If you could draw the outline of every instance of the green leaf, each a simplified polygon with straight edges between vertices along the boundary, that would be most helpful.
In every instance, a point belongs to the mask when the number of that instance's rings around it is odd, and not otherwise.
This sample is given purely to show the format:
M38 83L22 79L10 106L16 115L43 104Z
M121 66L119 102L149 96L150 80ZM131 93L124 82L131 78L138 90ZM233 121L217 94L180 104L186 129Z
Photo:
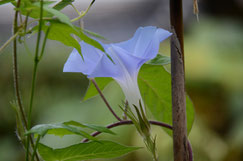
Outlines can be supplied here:
M73 26L71 22L71 21L68 16L67 16L61 12L57 10L50 7L47 6L49 5L44 5L43 8L43 10L49 13L53 16L54 16L60 21L64 23L70 25L68 26ZM34 5L40 8L40 3L35 3Z
M77 144L67 147L59 149L53 149L45 145L41 144L38 145L38 149L39 153L44 160L47 161L76 161L85 160L105 158L113 158L118 157L133 151L140 149L139 147L130 147L119 144L114 142L108 141L102 141L98 142L94 142L82 143Z
M19 8L15 8L17 10L21 11L22 16L23 15L27 15L28 13L29 17L36 18L36 19L40 17L40 4L38 3L32 3L32 2L28 0L24 0L20 2L22 3L21 4ZM44 9L44 6L43 9L43 17L46 17L51 18L53 15ZM16 2L12 2L12 4L16 7ZM43 3L46 4L46 2ZM49 4L48 2L47 4Z
M72 34L77 35L79 35L79 32L72 27L66 24L58 22L59 21L50 21L51 25L49 26L43 26L43 30L46 32L48 27L50 27L49 33L48 35L48 39L55 40L60 42L64 44L65 45L76 48L76 49L81 55L81 49L80 45L78 41L72 37Z
M90 81L87 91L84 98L83 97L83 101L84 101L93 97L97 95L98 93L93 83ZM102 92L106 86L112 81L114 80L111 78L101 78L97 77L96 79L95 77L95 80L101 90Z
M80 33L79 38L85 42L97 48L98 49L99 49L104 52L105 52L105 54L109 57L107 58L111 59L107 53L105 51L103 47L100 43L84 34L81 30L80 28L76 28L80 30Z
M91 140L93 140L97 141L98 140L94 137L85 132L86 131L81 130L78 128L66 125L63 123L57 123L55 124L43 124L37 125L32 128L28 131L27 130L26 135L31 134L37 134L43 137L47 134L51 134L59 136L61 136L73 134L82 136Z
M83 30L84 32L92 36L100 39L107 40L106 38L101 35L100 35L97 33L84 29Z
M65 125L69 125L85 128L89 128L97 131L111 134L115 134L114 132L109 129L105 127L96 125L88 124L82 124L78 122L74 121L67 121L69 122L64 122Z
M63 0L61 1L54 6L53 9L60 10L61 10L72 3L73 2L75 1L73 0Z
M14 2L16 0L1 0L0 3L0 5L2 5L10 2Z
M50 26L44 25L43 24L43 29L46 33L48 27L50 27L49 33L48 35L48 39L59 41L65 45L70 46L76 48L79 53L81 54L81 47L78 41L79 40L74 39L72 35L75 35L82 40L87 43L103 51L104 53L104 49L101 44L84 34L81 29L75 26L71 27L71 26L64 23L58 21L53 20L51 21L47 21L50 22ZM37 28L36 26L35 29Z
M148 61L146 64L155 65L165 65L170 64L171 60L170 62L170 57L159 54L157 54L157 56L153 59Z
M52 4L54 2L50 1L45 1L43 7L43 17L46 18L50 18L54 16L55 17L60 21L64 23L69 25L69 26L73 27L73 26L69 17L64 14L58 10L54 8L49 7L48 5ZM40 3L38 2L32 3L32 2L28 0L24 0L21 4L20 8L17 8L17 10L20 10L22 15L27 15L27 13L31 13L28 15L33 18L39 18L40 14ZM15 4L14 4L15 6L17 5Z
M52 16L54 16L62 22L69 25L69 26L73 26L70 19L69 18L69 17L59 11L49 7L45 5L43 6L45 7L43 7L45 11L49 12L50 13L54 15Z
M138 77L138 82L141 93L141 95L147 107L151 112L156 120L164 122L168 124L172 125L172 116L171 85L171 75L165 70L163 66L157 66L144 64L140 70ZM194 114L193 105L188 96L187 96L186 100L187 116L187 125L188 133L190 132L194 119ZM171 131L168 132L171 133Z

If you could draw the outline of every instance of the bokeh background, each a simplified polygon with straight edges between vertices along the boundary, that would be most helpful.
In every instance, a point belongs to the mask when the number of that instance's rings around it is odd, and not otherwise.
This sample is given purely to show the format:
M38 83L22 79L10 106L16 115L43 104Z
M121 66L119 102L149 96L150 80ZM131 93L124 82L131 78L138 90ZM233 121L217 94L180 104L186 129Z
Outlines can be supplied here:
M189 136L193 148L195 161L243 161L243 20L243 0L200 0L199 5L200 13L198 22L193 12L192 0L184 0L185 41L186 81L187 91L194 103L196 116L194 125ZM82 74L62 73L63 66L72 49L57 42L48 40L46 51L38 72L37 91L35 98L33 114L33 124L61 122L71 120L102 125L108 124L111 120L115 121L100 98L96 97L85 102L80 102L89 83ZM136 29L140 26L155 25L169 30L169 0L98 0L83 21L85 28L98 33L107 38L107 42L118 42L130 38ZM24 157L24 152L15 134L15 114L10 105L10 101L14 100L11 45L0 53L0 161L21 161ZM23 43L19 45L19 59L21 92L24 104L27 108L29 103L30 84L33 62L33 52L35 45L35 37L31 37L27 41L28 50ZM14 13L12 5L2 5L0 9L0 46L11 36L11 27ZM110 138L124 144L142 146L142 141L132 127L127 126L114 129L118 136L101 135L100 138ZM172 161L172 138L159 128L153 127L154 132L157 136L160 161ZM72 136L66 136L62 138L47 135L41 142L53 147L62 147L79 142L83 138ZM106 88L104 93L114 107L121 103L123 96L118 85L113 83ZM144 149L120 158L109 160L120 161L148 161L152 159ZM76 1L75 5L81 10L88 6L90 0ZM169 56L169 41L161 45L161 52ZM77 16L70 6L63 11L71 17Z

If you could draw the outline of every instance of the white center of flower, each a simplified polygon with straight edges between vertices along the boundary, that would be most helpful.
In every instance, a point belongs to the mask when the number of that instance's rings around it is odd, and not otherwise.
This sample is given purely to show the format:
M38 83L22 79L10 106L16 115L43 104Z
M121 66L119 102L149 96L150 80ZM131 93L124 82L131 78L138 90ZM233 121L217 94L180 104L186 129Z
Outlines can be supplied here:
M139 102L140 100L143 107L144 113L145 111L145 110L143 102L138 85L137 81L137 77L138 73L136 72L131 72L129 73L128 71L124 64L116 54L112 48L108 49L111 51L114 60L117 66L118 64L121 69L121 73L122 71L121 77L117 78L114 78L118 83L122 89L128 102L129 106L135 115L136 113L136 112L133 105L135 105L140 111ZM130 73L134 73L132 76Z

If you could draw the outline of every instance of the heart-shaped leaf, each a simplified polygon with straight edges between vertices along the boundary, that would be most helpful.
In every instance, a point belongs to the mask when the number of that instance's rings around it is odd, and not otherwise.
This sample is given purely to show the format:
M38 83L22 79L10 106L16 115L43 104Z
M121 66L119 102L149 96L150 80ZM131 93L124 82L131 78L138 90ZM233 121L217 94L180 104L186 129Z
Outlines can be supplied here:
M109 158L113 158L121 156L128 153L139 149L139 147L130 147L119 144L114 142L109 141L105 141L93 142L94 141L86 143L81 143L67 147L59 149L53 149L43 144L39 144L38 147L38 151L42 158L46 161L74 161L87 160L94 159Z

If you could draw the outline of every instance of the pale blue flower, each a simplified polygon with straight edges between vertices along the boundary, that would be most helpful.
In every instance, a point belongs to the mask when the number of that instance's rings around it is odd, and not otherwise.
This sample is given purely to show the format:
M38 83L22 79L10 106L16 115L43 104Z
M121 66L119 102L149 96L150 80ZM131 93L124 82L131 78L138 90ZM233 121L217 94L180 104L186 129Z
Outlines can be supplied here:
M139 27L133 37L129 40L123 42L112 44L101 44L112 59L114 63L100 50L84 42L80 43L84 60L82 58L76 49L73 50L64 66L63 72L78 72L82 73L86 75L90 78L99 77L111 77L117 81L122 89L130 106L135 105L139 108L139 100L142 100L137 82L137 78L139 70L142 65L149 60L154 58L157 54L159 49L159 44L171 35L171 33L163 29L150 26L148 27Z

